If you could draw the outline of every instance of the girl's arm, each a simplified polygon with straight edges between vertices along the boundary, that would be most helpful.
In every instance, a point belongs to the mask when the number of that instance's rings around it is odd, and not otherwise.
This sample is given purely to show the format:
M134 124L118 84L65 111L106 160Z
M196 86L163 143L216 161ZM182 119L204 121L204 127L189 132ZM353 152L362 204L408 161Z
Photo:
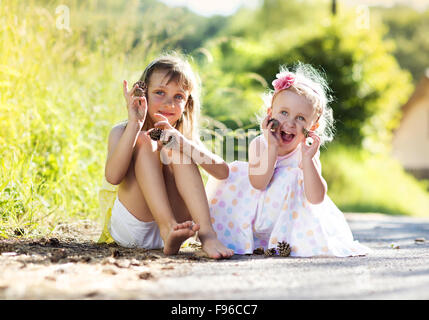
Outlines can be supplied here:
M264 190L270 182L273 175L277 157L277 148L268 148L263 144L259 138L255 138L249 145L249 179L252 186L256 189L260 190Z
M271 180L273 175L278 153L279 142L278 141L277 133L270 131L274 122L268 123L272 115L268 114L260 125L267 143L267 147L261 140L263 137L253 139L249 146L249 178L250 182L255 189L264 190Z
M192 159L193 162L199 165L211 175L217 179L224 179L228 178L229 174L229 168L226 162L222 158L215 154L211 152L201 143L199 144L193 141L191 141L183 137L182 152Z
M125 128L121 124L114 127L109 134L108 145L108 153L105 168L105 176L107 181L113 185L117 185L122 181L126 174L132 158L134 148L141 128L138 123L128 123Z
M107 181L112 184L117 185L122 181L126 174L132 158L134 147L146 117L147 109L147 105L146 98L134 96L134 92L137 87L136 83L129 92L127 81L123 81L123 93L127 104L128 114L128 122L125 129L123 125L117 125L110 131L108 142L108 153L105 168L105 176Z
M167 142L171 136L173 137L175 142L171 144L167 144L166 148L173 149L182 153L189 157L195 164L199 165L211 175L217 179L226 179L229 175L229 168L226 162L220 157L209 151L201 142L199 143L188 139L176 129L170 125L167 118L159 114L155 114L162 120L154 124L154 128L160 128L164 130L161 140Z
M304 141L302 148L302 165L304 180L304 191L307 199L310 203L314 204L318 204L322 202L327 192L327 186L326 182L322 176L320 169L314 156L319 148L320 144L320 139L317 135L310 131L309 135L313 140L313 144L310 146L305 145Z

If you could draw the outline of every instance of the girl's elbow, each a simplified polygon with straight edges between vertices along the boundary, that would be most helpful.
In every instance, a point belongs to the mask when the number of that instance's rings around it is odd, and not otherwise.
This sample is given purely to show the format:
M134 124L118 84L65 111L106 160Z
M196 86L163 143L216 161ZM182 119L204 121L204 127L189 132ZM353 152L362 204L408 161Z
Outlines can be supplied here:
M316 205L321 204L325 199L326 195L326 191L323 192L323 193L317 196L315 196L308 198L308 200L311 204Z
M225 161L222 165L222 170L220 170L220 174L218 179L223 180L228 178L229 176L229 167L226 163Z
M105 174L105 178L107 182L113 185L119 185L121 182L122 180L123 179L117 176L113 175L106 171Z
M118 179L112 178L114 177L106 176L106 181L111 184L114 185L119 185L121 181Z
M219 180L223 180L228 178L229 176L229 167L226 162L222 162L224 163L216 164L215 170L212 170L210 173L213 177Z
M317 205L322 203L324 199L324 197L319 197L321 198L308 199L309 202L314 205Z
M265 190L266 186L265 184L264 186L264 184L254 180L250 175L249 178L250 183L254 189L260 190L261 191Z

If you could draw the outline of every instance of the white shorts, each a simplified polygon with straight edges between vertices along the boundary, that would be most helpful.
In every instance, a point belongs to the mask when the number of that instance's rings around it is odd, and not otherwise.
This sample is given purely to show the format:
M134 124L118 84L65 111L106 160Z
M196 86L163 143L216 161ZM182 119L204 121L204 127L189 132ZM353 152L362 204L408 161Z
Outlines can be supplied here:
M163 241L161 237L159 228L155 221L145 222L139 220L124 207L117 197L113 205L109 228L110 233L115 242L121 246L129 248L134 248L157 249L162 248L164 245Z

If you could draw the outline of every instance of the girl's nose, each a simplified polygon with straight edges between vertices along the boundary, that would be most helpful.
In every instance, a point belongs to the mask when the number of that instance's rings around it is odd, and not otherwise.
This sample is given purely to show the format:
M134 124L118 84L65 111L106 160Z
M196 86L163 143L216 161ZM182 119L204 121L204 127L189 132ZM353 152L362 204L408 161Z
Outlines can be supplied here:
M167 107L171 107L172 108L174 106L173 99L169 97L166 97L164 101L164 105Z
M289 128L294 128L296 124L294 119L288 118L283 121L282 128L286 129Z

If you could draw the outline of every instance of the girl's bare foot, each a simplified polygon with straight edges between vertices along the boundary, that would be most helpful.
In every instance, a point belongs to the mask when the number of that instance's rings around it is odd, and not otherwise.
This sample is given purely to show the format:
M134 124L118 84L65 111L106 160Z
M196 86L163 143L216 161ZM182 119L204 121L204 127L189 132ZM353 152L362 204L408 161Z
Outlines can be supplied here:
M177 254L183 242L190 237L192 237L200 228L198 224L194 224L191 220L186 222L177 224L163 237L164 243L164 247L163 252L167 255L172 255Z
M220 242L215 234L203 235L199 234L198 236L201 241L203 250L210 258L219 259L225 258L229 258L234 255L234 251L226 247Z

